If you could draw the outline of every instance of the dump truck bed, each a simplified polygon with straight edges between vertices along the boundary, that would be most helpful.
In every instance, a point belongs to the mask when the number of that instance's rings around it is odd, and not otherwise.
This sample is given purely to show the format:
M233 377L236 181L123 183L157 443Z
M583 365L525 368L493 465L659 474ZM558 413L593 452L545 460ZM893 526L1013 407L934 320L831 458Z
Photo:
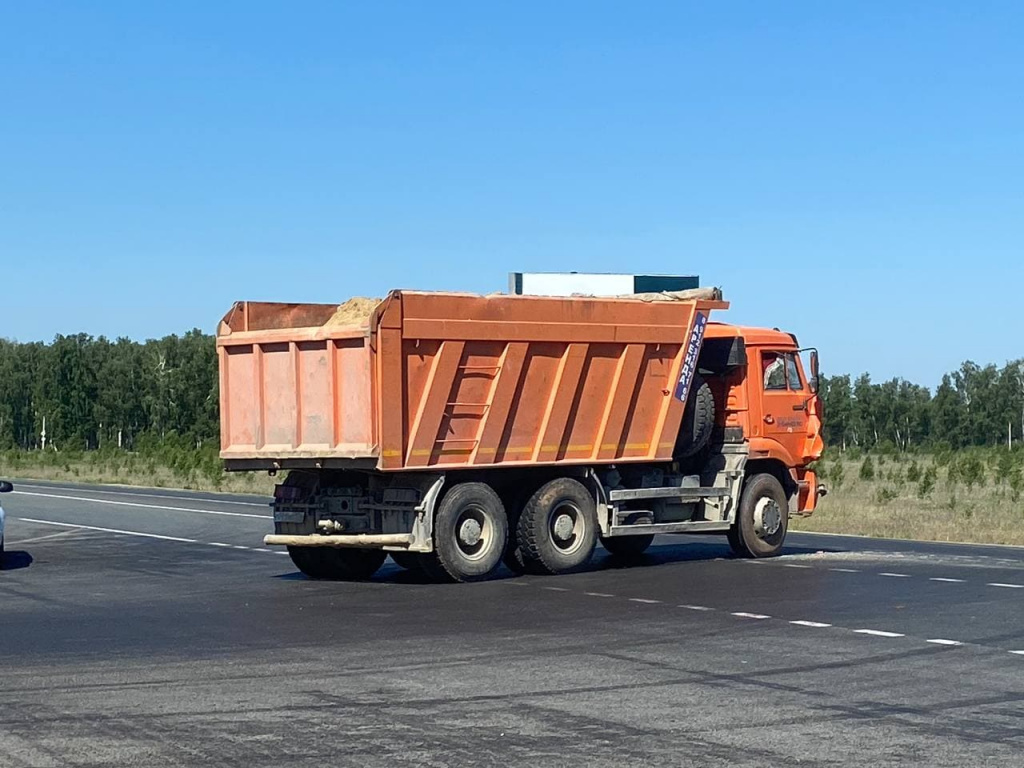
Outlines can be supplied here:
M335 305L240 302L226 315L219 328L222 457L229 469L361 467L389 471L533 464L591 464L670 460L684 407L676 391L687 357L692 365L700 343L699 331L709 312L729 305L713 299L644 300L627 298L482 296L461 294L394 291L361 323L337 324Z

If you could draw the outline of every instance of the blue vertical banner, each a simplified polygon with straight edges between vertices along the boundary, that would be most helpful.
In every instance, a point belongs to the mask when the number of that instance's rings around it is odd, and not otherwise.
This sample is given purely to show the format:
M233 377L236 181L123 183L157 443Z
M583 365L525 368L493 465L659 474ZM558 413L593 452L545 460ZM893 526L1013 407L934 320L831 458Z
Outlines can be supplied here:
M705 314L697 313L694 319L694 324L687 343L687 348L675 394L676 398L684 402L686 402L694 376L697 370L697 365L705 333L707 318Z

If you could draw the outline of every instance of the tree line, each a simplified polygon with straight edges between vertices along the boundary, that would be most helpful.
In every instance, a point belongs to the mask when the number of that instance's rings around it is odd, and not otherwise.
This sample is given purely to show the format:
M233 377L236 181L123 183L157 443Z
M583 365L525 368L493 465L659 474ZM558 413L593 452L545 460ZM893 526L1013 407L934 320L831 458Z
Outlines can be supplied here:
M139 342L122 337L114 341L82 334L56 337L52 344L0 341L0 448L41 449L45 438L47 449L80 451L111 447L134 449L140 438L187 440L199 446L219 442L217 357L214 337L194 329L186 334ZM821 390L825 405L825 438L830 447L870 449L884 446L903 451L920 448L994 445L1024 438L1024 362L1023 358L1000 367L969 362L945 376L933 394L928 388L898 378L875 384L868 375L822 377Z
M875 384L867 373L853 379L848 375L823 378L821 390L825 406L824 432L827 445L842 449L853 446L863 449L886 447L904 451L922 448L958 448L1014 443L1024 438L1024 358L999 367L992 365L982 366L970 361L963 363L958 370L945 375L934 393L925 387L898 378Z
M173 335L140 343L123 337L113 341L84 334L57 336L52 343L19 343L0 340L0 448L42 449L68 450L77 451L113 447L133 449L141 437L164 438L171 434L194 441L197 446L219 439L217 358L214 338L195 329L181 336Z

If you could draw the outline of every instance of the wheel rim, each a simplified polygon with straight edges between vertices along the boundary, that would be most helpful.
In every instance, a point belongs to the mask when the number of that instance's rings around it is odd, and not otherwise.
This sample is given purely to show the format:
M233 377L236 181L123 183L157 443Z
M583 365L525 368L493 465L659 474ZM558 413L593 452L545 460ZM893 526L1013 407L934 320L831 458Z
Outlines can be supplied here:
M461 512L455 522L455 541L462 556L469 560L479 560L486 556L494 537L493 524L482 508L474 505L468 507Z
M550 539L559 551L566 554L574 553L583 546L585 540L586 522L583 513L577 505L569 501L563 501L554 506L548 518L548 527Z
M770 497L762 497L756 504L754 510L754 531L759 538L764 539L771 537L778 533L782 525L782 511L778 503Z

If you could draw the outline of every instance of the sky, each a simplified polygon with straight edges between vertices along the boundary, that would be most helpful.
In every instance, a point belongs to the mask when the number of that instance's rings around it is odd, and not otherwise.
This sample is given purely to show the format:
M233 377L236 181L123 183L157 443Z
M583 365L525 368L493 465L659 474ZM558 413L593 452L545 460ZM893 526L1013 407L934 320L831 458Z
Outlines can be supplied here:
M76 332L143 339L198 327L211 332L235 299L329 302L401 288L489 292L506 288L511 270L700 274L703 284L721 286L733 306L718 319L787 329L820 349L825 373L868 372L877 380L900 376L931 387L964 360L999 363L1024 356L1024 46L1021 2L529 2L316 2L65 2L0 0L0 336L28 342Z

